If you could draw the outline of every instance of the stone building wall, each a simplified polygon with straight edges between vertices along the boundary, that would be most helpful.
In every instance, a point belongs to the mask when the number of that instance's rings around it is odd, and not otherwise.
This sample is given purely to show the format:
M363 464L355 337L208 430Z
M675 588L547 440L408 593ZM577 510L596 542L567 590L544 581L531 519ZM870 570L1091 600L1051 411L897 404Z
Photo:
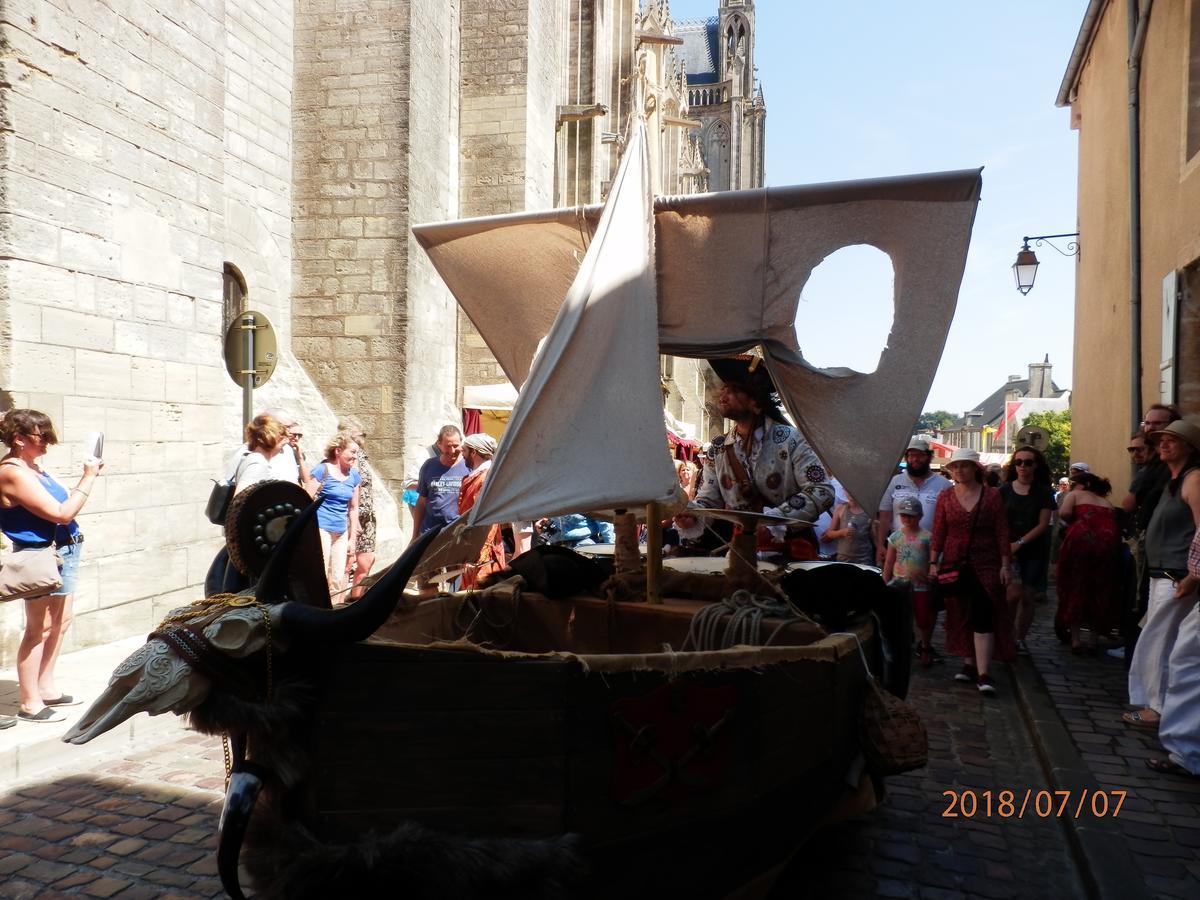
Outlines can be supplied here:
M568 22L568 6L575 5L564 0L529 0L528 27L528 43L526 51L527 93L525 140L524 193L522 208L528 210L553 208L556 204L557 107L565 102L564 87L569 65L569 54L564 32Z
M290 55L291 2L234 3L176 0L168 18L149 3L79 3L5 0L0 13L4 160L0 190L0 377L4 405L37 407L52 416L63 442L49 453L44 465L70 486L81 470L80 438L91 429L106 431L106 468L79 519L87 539L70 647L146 630L168 607L193 598L218 543L217 531L201 517L210 482L237 428L237 394L225 374L221 356L223 264L228 252L228 221L240 221L245 230L232 243L257 239L265 250L246 268L285 277L259 299L285 300L289 227L287 107ZM0 608L0 664L11 663L21 622L20 603ZM226 65L235 54L255 70L244 86L226 80ZM253 211L254 227L239 219L238 205Z
M538 192L527 185L527 136L531 118L536 123L538 113L530 111L530 4L555 0L462 0L460 95L459 217L501 214L524 209L528 191ZM460 312L458 328L459 385L499 383L507 379L474 326Z
M418 220L447 217L450 184L449 143L455 136L452 89L457 50L450 23L457 19L457 0L415 0L410 4L370 0L297 0L295 91L293 104L295 257L292 319L294 352L334 411L359 417L367 428L371 458L394 494L423 457L420 447L443 419L454 420L454 311L422 257L416 255L409 229Z
M410 225L455 218L459 215L459 79L461 0L412 0L409 100L410 114L406 158L409 190L407 200ZM406 293L398 327L405 340L404 350L408 373L403 394L397 396L394 420L403 446L398 469L415 476L442 424L461 423L461 413L457 407L457 303L409 232L407 258Z

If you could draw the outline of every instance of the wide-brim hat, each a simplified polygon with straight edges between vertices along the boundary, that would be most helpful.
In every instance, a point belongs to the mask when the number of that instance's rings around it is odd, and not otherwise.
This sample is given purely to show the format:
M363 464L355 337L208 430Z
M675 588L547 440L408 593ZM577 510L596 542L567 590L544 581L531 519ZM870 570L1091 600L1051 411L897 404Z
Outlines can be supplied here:
M719 379L726 384L739 385L755 398L764 413L779 421L783 421L783 412L777 389L762 357L749 354L741 354L734 356L708 359L708 361Z
M969 462L982 469L983 467L981 462L979 453L973 449L965 448L961 448L954 451L947 465L948 466L960 462Z
M1165 428L1149 433L1154 436L1160 436L1164 434L1171 434L1188 444L1195 451L1200 452L1200 425L1181 419L1170 423Z

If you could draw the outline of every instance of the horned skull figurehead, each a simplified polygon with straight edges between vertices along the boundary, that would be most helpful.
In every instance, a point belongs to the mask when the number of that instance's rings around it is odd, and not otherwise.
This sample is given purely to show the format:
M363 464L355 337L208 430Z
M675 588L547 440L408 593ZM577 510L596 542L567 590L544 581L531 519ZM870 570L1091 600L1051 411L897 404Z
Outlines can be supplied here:
M64 735L63 741L82 745L140 712L185 714L197 708L215 689L245 695L270 693L263 670L270 653L302 652L304 647L354 642L367 638L389 617L420 558L441 529L434 529L419 537L357 603L335 609L321 609L289 599L287 570L305 529L314 523L317 502L293 518L254 587L237 595L219 595L171 612L144 644L116 668L105 691Z

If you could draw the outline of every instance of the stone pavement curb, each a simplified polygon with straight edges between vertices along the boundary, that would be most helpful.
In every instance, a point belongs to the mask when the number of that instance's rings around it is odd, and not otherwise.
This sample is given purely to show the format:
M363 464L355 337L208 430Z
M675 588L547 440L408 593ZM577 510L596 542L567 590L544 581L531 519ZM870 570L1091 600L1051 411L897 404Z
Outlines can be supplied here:
M48 771L65 767L78 768L91 758L120 753L189 733L181 719L171 713L153 717L139 713L83 746L66 744L60 739L104 690L116 666L146 641L141 635L129 638L65 654L60 659L56 669L60 683L66 691L84 700L80 706L64 708L65 721L50 724L19 722L11 728L0 731L0 783L8 784L28 780ZM0 670L0 712L10 715L17 712L16 672L12 668Z
M1053 790L1069 791L1074 796L1090 795L1101 789L1079 753L1040 673L1030 657L1024 657L1010 668L1021 711L1046 777ZM1106 816L1077 821L1073 816L1062 816L1061 821L1089 897L1098 900L1137 900L1151 897L1141 873L1116 824Z

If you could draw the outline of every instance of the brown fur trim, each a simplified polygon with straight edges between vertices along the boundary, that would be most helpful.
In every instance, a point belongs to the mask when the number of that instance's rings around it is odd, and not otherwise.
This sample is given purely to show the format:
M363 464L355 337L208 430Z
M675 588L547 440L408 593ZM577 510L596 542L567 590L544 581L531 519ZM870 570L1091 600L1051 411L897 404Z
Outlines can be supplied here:
M253 818L241 859L258 896L264 900L324 900L329 897L398 898L409 900L565 900L581 896L587 873L573 834L549 839L463 839L434 832L408 821L384 836L371 831L354 844L323 844L301 824L281 822L273 813L263 810Z
M316 700L314 686L306 679L281 680L276 686L271 702L244 699L220 690L214 690L189 716L191 726L201 733L216 735L243 734L247 737L250 756L271 770L283 785L290 788L296 785L312 767L307 734Z

